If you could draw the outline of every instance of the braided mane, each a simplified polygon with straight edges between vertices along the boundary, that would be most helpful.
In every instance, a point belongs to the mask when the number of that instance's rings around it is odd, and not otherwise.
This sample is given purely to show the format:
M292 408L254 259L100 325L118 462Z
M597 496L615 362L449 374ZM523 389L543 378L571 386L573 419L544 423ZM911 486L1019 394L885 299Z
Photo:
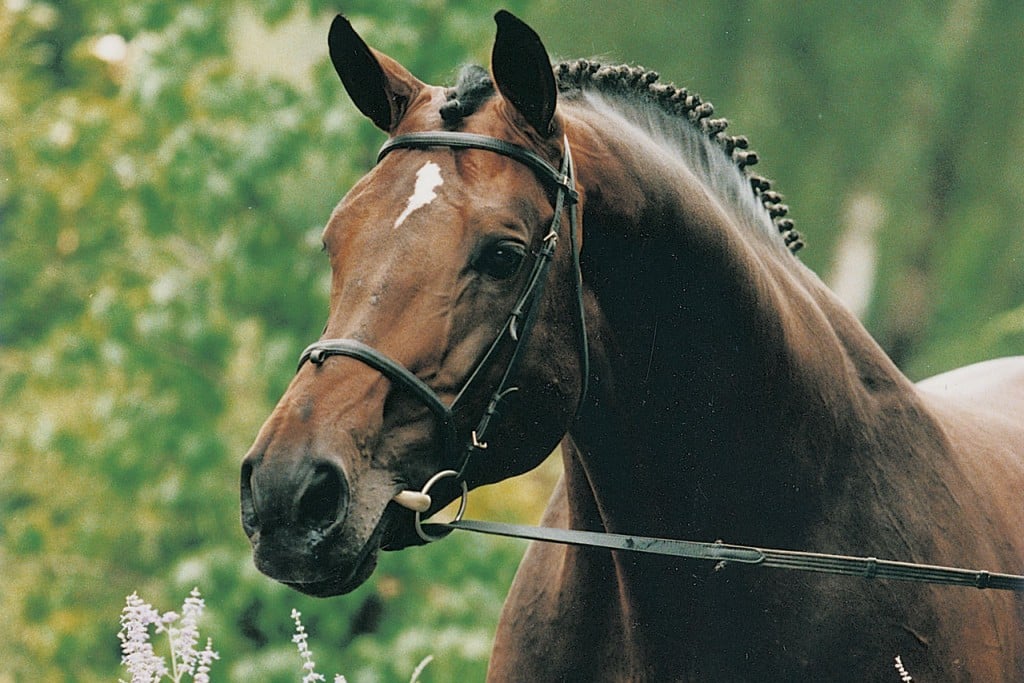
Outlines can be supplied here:
M612 93L628 98L640 98L655 105L665 113L673 117L686 119L712 142L717 143L748 180L755 198L763 205L791 252L795 253L804 246L801 236L795 231L792 219L786 217L789 207L783 203L781 194L771 189L770 180L747 170L758 162L758 155L749 148L746 136L733 136L725 133L729 122L723 118L712 118L714 111L713 104L701 100L699 95L671 84L658 83L659 73L632 66L605 66L597 62L581 59L556 65L555 72L561 91L569 93L590 87L602 93Z
M699 95L671 84L658 83L659 73L634 66L607 66L591 60L582 59L555 65L554 70L560 91L570 97L589 90L602 94L616 96L622 100L650 104L672 119L686 121L708 141L719 146L740 172L748 181L755 200L762 205L790 251L794 254L804 246L803 238L794 228L794 223L787 215L789 208L783 201L782 195L772 189L771 182L762 176L750 172L749 168L758 162L758 155L750 148L746 137L725 134L729 122L723 118L712 118L714 111L713 104L701 100ZM467 66L462 70L454 87L449 89L446 101L439 111L446 125L454 128L464 118L472 114L494 94L494 87L488 73L479 66Z

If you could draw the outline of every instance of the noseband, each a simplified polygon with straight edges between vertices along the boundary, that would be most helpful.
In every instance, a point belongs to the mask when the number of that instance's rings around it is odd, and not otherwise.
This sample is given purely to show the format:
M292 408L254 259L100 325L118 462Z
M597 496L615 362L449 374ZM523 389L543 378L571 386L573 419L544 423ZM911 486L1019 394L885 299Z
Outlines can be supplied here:
M407 390L428 408L435 417L443 440L444 470L431 478L419 493L413 494L399 503L416 511L416 531L427 542L438 537L425 534L420 524L420 514L431 505L426 491L441 478L452 477L462 486L464 509L466 485L464 477L467 465L475 454L487 448L487 433L501 404L508 395L519 389L512 383L535 321L561 230L562 216L567 207L569 215L569 238L573 262L581 364L581 389L577 410L585 399L589 375L589 354L584 315L582 284L577 237L579 227L577 205L579 197L575 185L574 169L568 139L564 138L564 151L559 170L529 149L498 139L469 133L440 131L411 133L391 138L378 153L378 162L395 149L425 149L437 147L486 150L508 157L530 168L541 182L555 193L553 219L538 251L525 286L501 331L475 367L450 405L446 405L434 390L407 368L374 348L350 338L324 339L309 345L300 356L299 370L306 361L318 366L331 356L345 356L359 360ZM453 414L475 380L489 367L506 339L512 343L512 351L500 380L490 396L486 409L467 439L460 438Z

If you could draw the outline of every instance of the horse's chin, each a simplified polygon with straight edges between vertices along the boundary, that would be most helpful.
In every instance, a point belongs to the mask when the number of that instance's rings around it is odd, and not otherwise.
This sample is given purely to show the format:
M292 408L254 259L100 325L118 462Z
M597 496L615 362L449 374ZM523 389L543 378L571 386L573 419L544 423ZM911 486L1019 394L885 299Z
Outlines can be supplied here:
M312 581L281 581L287 586L299 592L316 597L330 597L350 593L368 580L376 568L381 550L394 551L425 543L415 532L412 515L399 510L385 514L377 528L361 551L351 571L345 572Z
M373 544L367 544L360 553L354 565L349 565L343 568L338 568L335 572L308 579L284 579L274 576L272 572L264 571L268 576L301 593L312 596L325 598L345 594L354 590L364 583L372 574L376 567L380 548L378 540L371 539Z
M253 538L255 564L263 574L299 592L316 597L330 597L351 592L367 581L376 568L380 549L393 545L394 529L404 526L395 516L392 510L386 509L372 532L357 551L351 544L351 539L341 535L321 541L314 550L303 550L301 556L274 550L274 545L268 546L258 535Z
M306 595L323 598L347 594L359 587L371 576L376 567L379 551L379 546L369 550L361 560L349 574L342 574L308 582L282 582L286 586Z

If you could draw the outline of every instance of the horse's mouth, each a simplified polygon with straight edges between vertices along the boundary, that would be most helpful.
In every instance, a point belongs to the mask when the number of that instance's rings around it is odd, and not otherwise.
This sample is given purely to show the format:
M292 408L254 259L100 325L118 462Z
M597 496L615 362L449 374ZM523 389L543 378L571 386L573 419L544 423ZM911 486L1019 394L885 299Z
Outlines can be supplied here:
M286 586L307 595L324 598L346 594L354 590L364 583L372 574L376 567L380 548L380 539L376 533L364 546L351 569L346 573L340 572L336 575L310 581L280 581Z
M382 502L384 507L376 513L377 521L368 535L360 534L359 529L369 527L375 515L367 500L349 510L345 520L322 532L300 531L293 525L277 525L269 527L250 522L246 529L252 543L255 564L261 573L301 593L317 597L329 597L350 593L368 580L376 569L381 550L394 551L427 543L417 532L414 512L407 503L393 498L407 488L401 485L392 484L377 493L392 496ZM423 516L428 517L449 502L455 489L447 490L441 485L425 509L420 508Z
M367 581L377 567L380 550L392 551L424 543L415 532L412 513L395 505L389 505L382 515L378 524L353 561L338 569L336 573L312 580L288 580L276 579L283 584L299 592L316 597L329 597L346 594L353 591ZM272 572L265 571L271 578L275 578Z

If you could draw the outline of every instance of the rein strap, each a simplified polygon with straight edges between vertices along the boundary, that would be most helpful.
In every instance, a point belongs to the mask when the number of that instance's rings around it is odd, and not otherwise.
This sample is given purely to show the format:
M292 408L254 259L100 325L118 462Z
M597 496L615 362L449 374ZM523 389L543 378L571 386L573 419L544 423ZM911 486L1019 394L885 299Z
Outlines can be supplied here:
M747 546L656 538L469 520L461 520L445 524L423 524L424 528L438 532L456 530L584 547L591 547L727 563L736 563L791 570L915 582L1024 592L1024 576L861 557L762 548Z

